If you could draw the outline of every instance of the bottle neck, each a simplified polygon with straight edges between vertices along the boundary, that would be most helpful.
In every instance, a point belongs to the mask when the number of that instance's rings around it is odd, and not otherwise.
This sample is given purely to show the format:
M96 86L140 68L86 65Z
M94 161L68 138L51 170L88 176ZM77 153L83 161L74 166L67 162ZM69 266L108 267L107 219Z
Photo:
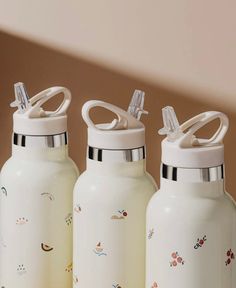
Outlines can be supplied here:
M224 167L223 165L215 167L195 169L191 168L181 168L173 167L162 164L161 167L161 189L173 196L193 196L208 197L213 198L221 196L225 193L224 176Z
M90 160L92 159L87 158L87 170L94 173L107 176L108 175L113 175L127 177L135 177L142 176L146 171L146 161L145 159L137 161L131 162L103 162L95 160Z

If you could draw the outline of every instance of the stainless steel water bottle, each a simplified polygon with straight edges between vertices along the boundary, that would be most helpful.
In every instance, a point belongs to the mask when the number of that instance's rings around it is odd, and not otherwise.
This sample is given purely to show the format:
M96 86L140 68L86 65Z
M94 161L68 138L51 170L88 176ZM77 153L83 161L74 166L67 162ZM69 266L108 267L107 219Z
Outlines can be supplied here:
M1 172L0 221L0 287L9 288L64 288L72 286L72 205L73 188L78 175L78 171L74 163L68 156L67 131L67 117L66 112L71 100L71 92L65 87L53 87L45 90L29 99L22 83L16 83L15 88L16 100L11 106L19 108L14 114L14 121L12 151L12 156L5 164ZM46 102L61 93L65 96L57 111L45 111L41 106Z
M174 110L170 107L165 107L163 111L164 121L164 128L160 130L160 134L167 134L167 138L162 141L161 185L159 190L152 198L148 206L147 217L147 271L146 288L200 288L236 288L236 262L235 258L236 248L236 208L234 200L224 189L224 149L223 140L228 128L228 119L225 114L213 111L206 112L196 116L179 126ZM196 137L197 131L215 119L219 119L219 127L215 134L209 139L200 139Z
M82 116L88 127L88 146L86 171L79 177L74 190L74 287L86 288L90 287L107 288L143 288L145 284L145 218L147 204L156 189L156 185L150 175L146 172L145 127L139 119L143 112L144 92L136 91L127 112L111 104L100 101L89 101L83 105ZM90 109L102 107L116 114L117 118L110 123L95 125L89 115Z

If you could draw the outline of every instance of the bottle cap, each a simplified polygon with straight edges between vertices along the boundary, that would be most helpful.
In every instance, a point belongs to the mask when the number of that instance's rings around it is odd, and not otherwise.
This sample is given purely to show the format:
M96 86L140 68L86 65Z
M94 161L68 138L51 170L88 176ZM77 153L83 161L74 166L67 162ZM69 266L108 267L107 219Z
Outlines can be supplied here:
M159 135L168 135L162 142L162 163L170 166L184 168L206 168L219 166L224 163L224 150L223 139L228 129L229 123L228 117L223 113L216 111L210 111L202 113L192 118L185 122L180 126L174 110L172 107L168 106L162 109L163 116L164 128L159 130ZM200 129L215 119L219 119L220 123L219 127L213 136L209 139L203 139L197 138L194 134Z
M71 95L70 91L66 88L62 87L52 87L40 92L36 95L29 99L27 92L23 83L19 82L14 85L15 95L16 100L9 106L13 107L17 107L18 109L13 115L13 129L14 133L25 135L40 136L55 135L63 133L67 131L67 117L66 112L70 104L71 100ZM59 107L54 111L45 111L42 107L42 105L53 97L58 95L61 93L65 94L63 100Z
M143 109L145 93L139 90L135 90L131 101L129 106L128 111L126 111L116 106L106 102L95 100L91 100L85 103L82 108L82 116L88 127L88 146L101 149L121 150L126 149L132 149L141 147L145 146L145 128L142 122L139 121L142 114L146 114L148 113ZM110 123L94 124L89 115L90 110L97 107L101 107L106 109L116 114L117 118Z

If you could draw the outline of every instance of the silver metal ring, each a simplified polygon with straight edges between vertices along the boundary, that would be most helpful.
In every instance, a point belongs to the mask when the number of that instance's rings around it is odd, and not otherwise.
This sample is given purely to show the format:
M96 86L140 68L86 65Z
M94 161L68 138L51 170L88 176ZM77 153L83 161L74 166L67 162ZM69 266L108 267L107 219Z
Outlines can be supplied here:
M162 178L163 178L174 181L194 183L195 182L199 183L200 182L211 182L220 180L224 179L224 165L216 166L218 167L202 168L180 168L169 166L165 164L161 163L161 174Z
M135 148L136 149L118 150L111 150L95 148L90 146L88 146L88 150L87 155L89 159L101 162L133 162L142 160L146 158L146 156L145 147Z
M62 146L67 145L68 142L67 137L67 132L66 132L57 135L41 136L23 135L15 133L13 133L13 144L18 146L25 147L33 147L44 148L48 147L49 148L53 148Z

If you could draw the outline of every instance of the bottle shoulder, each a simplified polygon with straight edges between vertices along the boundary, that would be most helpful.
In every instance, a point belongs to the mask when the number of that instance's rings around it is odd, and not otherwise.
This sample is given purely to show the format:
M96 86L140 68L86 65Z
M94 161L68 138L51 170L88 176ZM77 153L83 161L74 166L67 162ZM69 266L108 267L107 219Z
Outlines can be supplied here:
M112 181L116 181L118 182L122 181L133 182L141 182L154 186L156 190L157 185L154 179L150 174L146 172L141 175L133 176L126 175L128 176L123 175L109 174L103 173L105 174L99 173L95 173L97 172L91 171L86 169L86 170L82 172L78 180L78 183L85 182L89 184L89 183L94 182L99 182L104 179L106 179L106 183L108 183L110 178ZM89 181L89 182L86 181L90 180Z
M79 177L76 183L75 187L75 191L85 192L89 190L103 190L103 189L116 191L117 190L132 190L147 191L151 193L151 196L156 190L156 184L154 180L150 175L145 173L140 177L123 177L115 175L105 175L97 174L89 170L85 170Z
M194 217L210 217L210 215L217 217L225 217L227 218L236 217L236 207L235 202L231 196L227 193L222 193L222 195L213 197L208 197L192 195L184 196L175 194L171 195L167 195L164 190L160 189L152 197L148 205L147 211L148 217L152 217L154 215L168 215L168 217L183 217L180 215L186 215Z
M28 177L28 179L38 177L44 177L44 175L51 175L56 174L62 177L68 177L69 174L71 178L78 179L79 171L76 165L72 159L68 157L63 161L36 161L38 160L33 161L31 160L17 159L11 156L5 163L2 168L1 173L1 179L10 179L22 177Z

